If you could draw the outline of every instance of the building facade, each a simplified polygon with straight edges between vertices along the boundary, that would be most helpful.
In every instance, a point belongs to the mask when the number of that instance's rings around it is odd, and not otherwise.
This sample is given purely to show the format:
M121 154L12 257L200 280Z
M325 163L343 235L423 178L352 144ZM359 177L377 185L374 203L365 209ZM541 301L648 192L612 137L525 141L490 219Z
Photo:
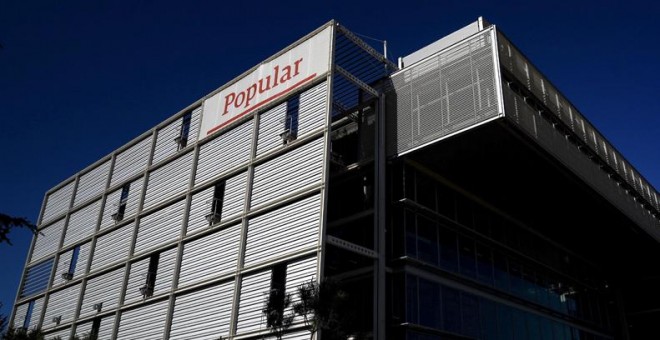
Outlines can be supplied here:
M660 201L658 193L583 116L494 26L481 19L399 60L397 66L333 20L47 192L11 319L13 327L40 328L50 337L88 334L101 339L252 339L271 337L262 310L271 291L290 292L295 302L300 284L328 277L339 281L348 294L354 313L351 331L355 338L394 339L636 339L652 330L660 300L654 290L659 276L648 260L660 254ZM310 334L297 316L284 339L308 339Z

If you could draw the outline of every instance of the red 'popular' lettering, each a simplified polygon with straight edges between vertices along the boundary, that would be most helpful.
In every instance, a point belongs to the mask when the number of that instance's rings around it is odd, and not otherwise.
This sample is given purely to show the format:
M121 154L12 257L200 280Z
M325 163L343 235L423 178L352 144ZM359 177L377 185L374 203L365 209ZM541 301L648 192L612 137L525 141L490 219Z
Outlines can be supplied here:
M287 82L300 74L300 66L304 58L299 59L294 61L292 65L281 66L279 65L274 66L271 74L261 78L240 92L231 92L224 97L223 115L228 114L231 108L246 108L250 106L257 95L278 87L279 85Z

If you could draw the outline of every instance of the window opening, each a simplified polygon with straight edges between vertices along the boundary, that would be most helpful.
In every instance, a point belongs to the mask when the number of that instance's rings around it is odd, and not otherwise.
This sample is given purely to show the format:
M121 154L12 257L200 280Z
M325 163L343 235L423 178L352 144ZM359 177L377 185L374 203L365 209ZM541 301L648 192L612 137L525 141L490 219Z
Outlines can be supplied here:
M29 327L31 318L33 313L35 301L33 300L28 303L28 306L24 321L23 322L23 328L26 329Z
M282 138L284 146L297 138L298 131L300 98L298 94L287 101L287 106L285 120L284 131L280 135Z
M221 181L216 184L214 188L214 192L212 202L211 213L206 216L206 218L210 225L220 222L223 203L225 193L226 181Z
M99 317L93 319L92 324L91 333L90 331L89 338L91 340L97 340L99 335L100 330L101 318Z
M271 284L270 291L270 295L269 300L273 307L278 313L276 314L282 315L284 311L285 305L286 294L285 290L286 276L286 263L281 263L274 266L272 270ZM267 322L269 327L275 320L268 318Z
M155 285L158 266L159 260L159 253L150 256L148 269L146 277L145 284L140 290L140 291L144 298L153 296Z
M130 187L130 183L126 183L122 188L120 199L118 203L118 209L116 213L112 215L113 220L117 221L121 221L124 217L124 215L127 203L129 192Z
M80 248L79 244L78 246L74 247L72 251L71 261L70 262L69 267L67 272L63 273L62 274L62 278L67 281L72 279L75 272L76 267L79 256Z
M189 136L191 121L192 114L193 113L189 112L182 117L182 123L180 131L179 136L175 138L175 142L176 142L178 146L178 150L180 150L186 147Z

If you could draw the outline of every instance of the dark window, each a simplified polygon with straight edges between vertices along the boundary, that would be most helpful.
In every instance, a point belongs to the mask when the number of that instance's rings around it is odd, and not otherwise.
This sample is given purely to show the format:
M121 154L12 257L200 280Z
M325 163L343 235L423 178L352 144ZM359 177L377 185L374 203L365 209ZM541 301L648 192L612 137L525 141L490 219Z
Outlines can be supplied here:
M89 339L92 340L97 340L99 335L101 320L102 319L98 317L92 320L92 327L91 331L89 335Z
M439 230L441 261L440 259L440 264L441 268L451 272L458 272L458 260L457 237L455 232L444 229Z
M460 269L460 273L468 277L472 278L476 278L476 268L475 249L475 245L473 240L463 236L459 238Z
M413 212L406 210L405 213L405 220L406 242L406 255L411 256L409 257L417 258L417 241L416 220L415 215Z
M299 111L300 99L298 94L287 101L287 108L284 125L284 131L281 135L284 145L296 139L298 133Z
M78 246L74 247L68 271L69 274L73 275L75 272L76 267L79 255L80 248L79 244Z
M437 329L441 328L442 315L441 312L440 289L439 284L420 278L419 281L419 294L420 298L419 303L420 310L419 315L419 322L421 325Z
M23 328L27 329L29 327L31 318L33 313L35 301L33 300L28 303L28 307L26 313L25 318L23 322Z
M460 333L462 328L461 321L461 312L460 295L458 290L452 288L446 287L442 287L442 304L443 326L445 331L456 333Z
M286 294L286 263L281 263L274 266L272 270L271 283L269 301L273 309L276 310L278 315L282 315L284 311L285 306ZM273 322L278 322L274 319L268 318L267 322L269 327L271 326Z
M420 260L438 266L438 248L437 229L435 223L431 220L421 217L417 217L418 227L418 257Z
M411 275L407 275L406 286L406 298L407 302L406 311L406 321L410 323L418 323L418 298L417 277Z
M116 221L121 221L124 217L124 215L127 203L130 187L130 183L126 183L122 188L120 199L118 205L118 209L116 213L112 215L112 218Z
M180 150L186 147L189 136L190 127L191 123L191 118L192 114L193 113L189 112L182 117L182 123L180 131L179 137L176 138L176 142L178 143L178 150Z
M492 251L487 247L480 244L476 244L477 268L477 277L479 281L487 285L492 286L493 284L493 262Z
M148 269L146 277L145 284L141 289L141 292L144 298L153 296L155 286L158 267L159 259L159 252L150 256Z
M490 300L482 299L479 302L479 306L481 325L481 339L488 340L497 339L497 323L496 304Z
M210 214L206 216L206 218L210 225L220 222L223 203L225 193L226 181L220 181L215 185L213 197L211 210Z
M478 299L474 296L470 294L462 293L461 296L461 304L462 326L462 334L470 337L475 339L479 337L480 330L479 311L479 304Z

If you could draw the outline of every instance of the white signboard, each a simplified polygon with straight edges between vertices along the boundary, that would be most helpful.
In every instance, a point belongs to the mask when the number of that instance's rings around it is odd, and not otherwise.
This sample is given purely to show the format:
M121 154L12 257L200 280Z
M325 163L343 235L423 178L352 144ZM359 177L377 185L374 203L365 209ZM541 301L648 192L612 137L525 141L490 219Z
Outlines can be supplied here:
M304 85L313 81L327 72L329 67L331 26L322 31L285 53L267 63L262 64L251 73L204 101L201 126L199 140L251 112Z

